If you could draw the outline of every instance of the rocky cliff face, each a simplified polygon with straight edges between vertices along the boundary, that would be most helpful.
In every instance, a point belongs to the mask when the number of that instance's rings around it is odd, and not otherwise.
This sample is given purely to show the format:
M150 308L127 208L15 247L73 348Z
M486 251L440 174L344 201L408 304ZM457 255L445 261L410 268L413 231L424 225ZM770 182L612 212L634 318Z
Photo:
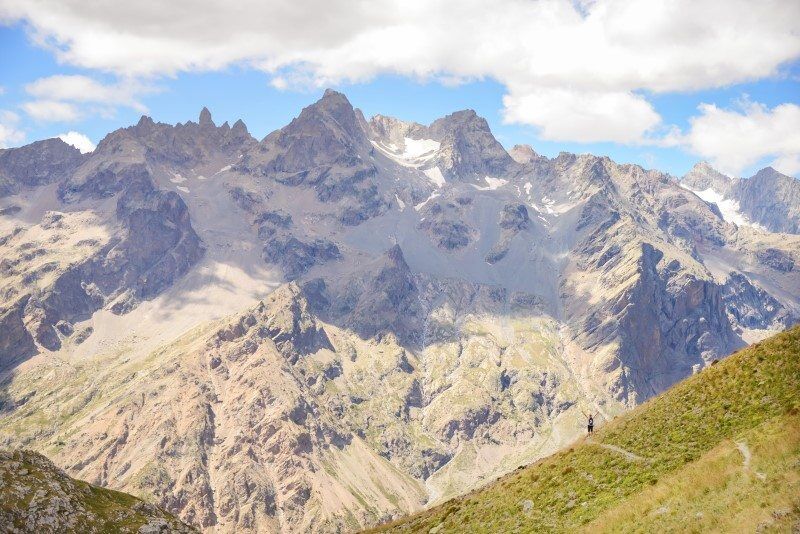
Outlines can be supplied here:
M62 180L69 176L78 166L84 158L77 149L59 139L55 138L36 142L17 149L6 149L0 150L0 198L18 193L22 187L32 187L44 185Z
M36 447L73 475L145 496L202 529L222 532L355 530L469 489L570 442L583 426L581 411L597 413L598 423L639 403L740 346L797 322L800 317L800 235L771 233L766 189L776 189L774 213L796 213L793 185L771 171L737 182L702 164L680 182L665 174L591 155L538 156L530 147L515 147L510 156L472 110L454 113L427 126L379 115L367 121L342 94L330 91L287 126L256 142L242 123L216 126L208 109L194 122L172 126L142 118L137 125L110 133L91 155L79 156L54 142L0 152L0 171L6 193L0 204L0 445Z

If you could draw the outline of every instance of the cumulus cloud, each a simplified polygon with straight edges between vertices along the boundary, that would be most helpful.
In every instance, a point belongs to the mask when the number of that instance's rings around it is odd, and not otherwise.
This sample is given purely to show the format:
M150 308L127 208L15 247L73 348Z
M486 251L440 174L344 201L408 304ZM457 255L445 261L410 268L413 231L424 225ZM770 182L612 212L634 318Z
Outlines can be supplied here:
M85 2L81 0L0 0L0 18L26 21L39 43L52 49L62 62L130 77L170 75L185 71L216 70L235 64L260 69L270 74L274 87L287 88L297 84L318 86L365 80L382 73L445 81L493 78L507 88L505 120L537 126L552 139L636 141L645 138L660 119L642 94L718 87L775 75L783 64L800 56L797 22L800 18L800 3L795 0L767 0L755 3L748 0L680 0L641 2L622 0L575 1L571 0L497 0L430 0L351 2L347 0L243 0L234 4L212 0L197 2ZM553 105L561 114L541 108ZM614 113L597 108L607 104Z
M66 143L78 149L82 153L88 153L94 151L96 145L85 135L75 131L70 131L57 136Z
M18 127L19 121L19 116L15 113L5 110L0 110L0 149L18 145L25 139L25 133Z
M38 100L24 103L21 107L29 115L33 118L40 121L57 122L66 122L78 120L80 114L77 108L73 104L50 100Z
M130 107L138 111L146 112L146 107L138 99L138 95L145 89L139 84L131 81L108 85L104 85L89 77L81 75L56 75L36 80L25 87L27 93L34 97L41 99L76 102L84 102L108 105L120 105Z
M521 96L515 95L504 96L505 113L504 118L507 122L526 123L540 127L540 137L547 140L587 142L608 141L623 143L639 143L647 132L654 130L661 122L660 117L651 104L642 97L631 93L574 91L567 89L549 89L538 91L531 91Z
M111 117L118 106L128 107L140 112L146 112L147 108L139 100L139 95L153 91L152 87L133 80L127 80L112 84L103 84L87 76L79 75L55 75L39 79L25 86L26 92L35 99L22 105L24 110L39 121L72 121L88 113Z
M724 172L739 176L743 170L767 158L772 158L771 165L779 171L792 176L800 171L800 106L793 104L783 104L770 108L762 104L744 99L728 110L713 104L700 104L699 115L690 119L688 132L669 138L672 143L682 145L710 162Z

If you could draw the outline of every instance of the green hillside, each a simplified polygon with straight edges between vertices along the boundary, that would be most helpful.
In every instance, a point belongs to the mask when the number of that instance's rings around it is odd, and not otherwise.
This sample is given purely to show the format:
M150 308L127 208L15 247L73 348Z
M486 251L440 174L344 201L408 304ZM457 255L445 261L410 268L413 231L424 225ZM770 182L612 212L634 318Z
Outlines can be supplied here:
M196 531L161 509L128 494L94 486L82 481L72 479L43 456L32 451L0 451L0 532L39 533L126 533L155 534L161 532L188 533Z
M747 348L689 378L598 430L590 439L582 439L572 447L504 477L486 487L426 511L375 529L379 531L442 533L447 532L545 532L549 531L624 532L789 532L800 529L800 326Z

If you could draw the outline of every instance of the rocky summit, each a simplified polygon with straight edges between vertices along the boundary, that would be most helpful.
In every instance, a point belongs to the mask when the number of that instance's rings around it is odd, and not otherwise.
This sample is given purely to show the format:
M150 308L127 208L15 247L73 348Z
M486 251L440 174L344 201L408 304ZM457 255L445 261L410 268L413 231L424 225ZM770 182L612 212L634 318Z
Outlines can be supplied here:
M257 141L242 122L218 125L205 107L197 120L171 126L143 117L136 125L110 133L87 155L54 138L0 152L0 448L36 450L73 478L135 495L205 532L347 532L382 523L467 492L569 444L583 429L584 413L595 413L598 426L741 348L800 322L800 181L767 168L750 178L731 178L702 163L682 178L588 154L544 157L527 145L506 151L475 111L459 111L425 125L379 115L367 120L341 93L329 90L288 125Z

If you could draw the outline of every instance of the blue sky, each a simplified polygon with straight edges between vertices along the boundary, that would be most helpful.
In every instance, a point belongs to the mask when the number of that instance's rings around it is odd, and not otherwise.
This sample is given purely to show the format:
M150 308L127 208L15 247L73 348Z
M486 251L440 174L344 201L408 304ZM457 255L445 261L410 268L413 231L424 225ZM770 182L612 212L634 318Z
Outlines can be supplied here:
M767 164L781 165L780 171L797 175L800 170L800 142L791 131L800 132L800 47L797 24L786 26L784 40L796 49L775 51L781 40L759 52L764 57L736 58L739 42L731 41L729 58L710 47L696 64L668 56L675 37L668 35L662 48L651 51L656 63L660 53L673 63L652 76L639 74L646 66L611 63L594 73L571 54L563 56L567 66L546 78L539 76L536 61L545 68L554 68L532 50L529 73L514 64L525 64L527 58L499 55L501 67L492 56L482 63L466 59L464 65L438 60L420 70L428 55L385 61L383 56L359 58L360 50L341 40L342 54L305 49L306 43L281 51L245 52L219 60L219 51L203 41L194 52L142 54L143 70L138 72L136 48L114 43L109 53L84 47L90 21L81 21L79 12L57 29L47 29L44 14L0 10L0 76L0 144L14 146L74 131L96 143L114 129L135 123L143 113L168 124L196 119L200 108L208 106L217 124L242 118L258 139L288 123L305 106L316 100L327 85L341 91L368 116L379 113L426 124L458 109L472 108L487 119L497 139L508 148L522 142L551 157L562 151L589 152L682 175L696 162L705 158L730 173L747 176ZM777 14L758 39L768 39L782 22ZM576 20L565 6L565 33L571 25L588 23L586 18ZM708 71L716 73L696 82L685 74ZM443 56L454 57L444 44L432 40L426 47L441 46ZM492 34L496 47L508 47L508 39ZM108 13L107 27L114 31L116 13ZM601 79L608 70L615 71L612 83ZM77 82L76 90L63 89L67 82ZM736 73L738 63L755 65ZM757 61L774 62L766 71ZM143 31L135 38L145 40L152 38ZM278 59L281 54L301 59ZM266 60L278 66L259 64Z

